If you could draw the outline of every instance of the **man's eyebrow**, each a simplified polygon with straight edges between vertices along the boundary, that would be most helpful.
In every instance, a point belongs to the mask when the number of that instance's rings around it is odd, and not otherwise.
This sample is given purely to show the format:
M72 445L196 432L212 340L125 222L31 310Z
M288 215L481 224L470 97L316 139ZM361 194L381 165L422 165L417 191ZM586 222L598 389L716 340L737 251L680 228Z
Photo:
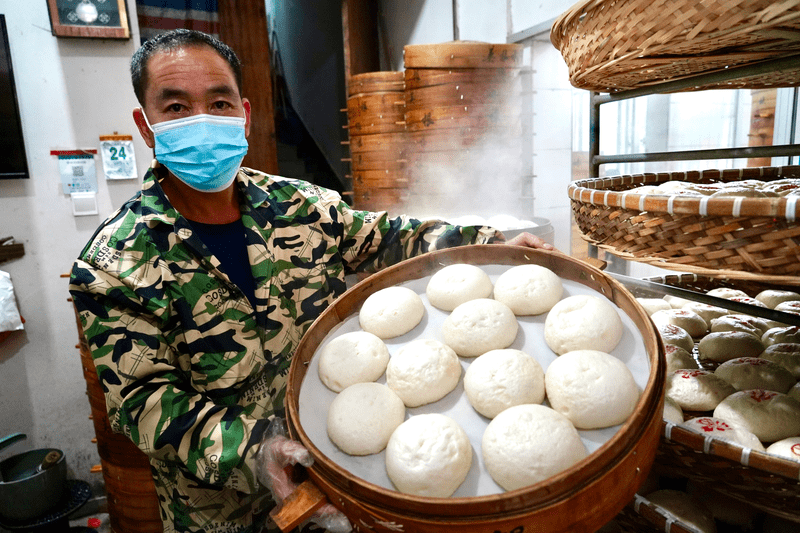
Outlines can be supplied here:
M167 87L160 90L157 98L161 101L168 100L174 98L186 98L190 95L186 91ZM233 96L239 93L234 88L228 85L220 85L209 88L206 92L207 95L212 95Z

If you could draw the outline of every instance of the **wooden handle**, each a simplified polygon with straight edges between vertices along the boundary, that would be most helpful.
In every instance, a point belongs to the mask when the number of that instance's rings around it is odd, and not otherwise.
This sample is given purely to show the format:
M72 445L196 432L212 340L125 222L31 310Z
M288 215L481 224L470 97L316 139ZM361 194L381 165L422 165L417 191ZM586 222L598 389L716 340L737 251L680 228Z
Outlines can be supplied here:
M278 506L271 511L270 515L273 519L281 531L286 532L293 529L310 517L321 507L327 502L327 498L314 483L312 480L307 480L302 483Z
M41 464L39 468L40 471L46 470L58 462L61 457L61 453L57 451L51 451L46 455Z

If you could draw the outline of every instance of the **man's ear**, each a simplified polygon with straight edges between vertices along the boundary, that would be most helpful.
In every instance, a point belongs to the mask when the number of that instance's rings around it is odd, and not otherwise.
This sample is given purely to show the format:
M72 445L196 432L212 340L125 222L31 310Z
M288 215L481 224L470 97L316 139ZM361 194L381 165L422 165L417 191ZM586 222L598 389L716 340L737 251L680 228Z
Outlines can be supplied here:
M246 121L245 126L245 136L247 137L249 136L251 121L251 104L247 98L243 98L242 103L245 113L245 117Z
M146 122L144 113L141 107L138 107L133 109L133 118L141 135L148 147L153 148L155 147L154 135Z

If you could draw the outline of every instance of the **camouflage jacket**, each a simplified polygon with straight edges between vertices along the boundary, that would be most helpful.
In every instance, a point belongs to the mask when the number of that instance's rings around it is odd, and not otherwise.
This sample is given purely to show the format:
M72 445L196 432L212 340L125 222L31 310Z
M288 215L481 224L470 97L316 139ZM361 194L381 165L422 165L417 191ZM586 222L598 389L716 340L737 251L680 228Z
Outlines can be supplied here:
M439 221L424 221L350 209L336 193L301 181L281 178L242 168L236 177L251 269L256 283L255 308L220 269L220 263L194 234L188 222L171 206L156 177L164 168L157 165L146 174L141 191L102 224L73 265L70 287L105 395L111 428L126 435L149 456L160 502L165 531L243 532L255 530L253 514L273 506L267 490L258 485L254 459L268 416L282 414L288 369L297 343L312 321L345 290L345 273L375 270L436 248L490 242L497 236L490 228L449 226Z

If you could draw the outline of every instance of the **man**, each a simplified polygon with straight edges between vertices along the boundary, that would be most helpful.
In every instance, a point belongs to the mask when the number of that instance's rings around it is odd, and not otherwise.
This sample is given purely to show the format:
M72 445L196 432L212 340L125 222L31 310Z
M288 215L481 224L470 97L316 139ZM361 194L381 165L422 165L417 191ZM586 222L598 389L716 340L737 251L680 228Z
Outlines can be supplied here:
M134 110L133 119L148 146L155 149L156 161L144 178L141 191L101 225L74 265L70 286L106 397L111 428L129 436L150 458L166 531L242 532L258 531L263 523L260 515L272 507L271 495L258 481L256 455L269 418L283 415L287 371L299 339L318 314L345 290L345 272L370 272L436 248L502 240L502 235L487 227L453 227L443 223L351 210L336 193L296 180L275 177L239 166L246 152L251 106L241 95L241 65L232 50L209 35L180 29L149 40L134 54L131 65L132 83L141 107ZM513 243L542 247L540 239L522 234Z

